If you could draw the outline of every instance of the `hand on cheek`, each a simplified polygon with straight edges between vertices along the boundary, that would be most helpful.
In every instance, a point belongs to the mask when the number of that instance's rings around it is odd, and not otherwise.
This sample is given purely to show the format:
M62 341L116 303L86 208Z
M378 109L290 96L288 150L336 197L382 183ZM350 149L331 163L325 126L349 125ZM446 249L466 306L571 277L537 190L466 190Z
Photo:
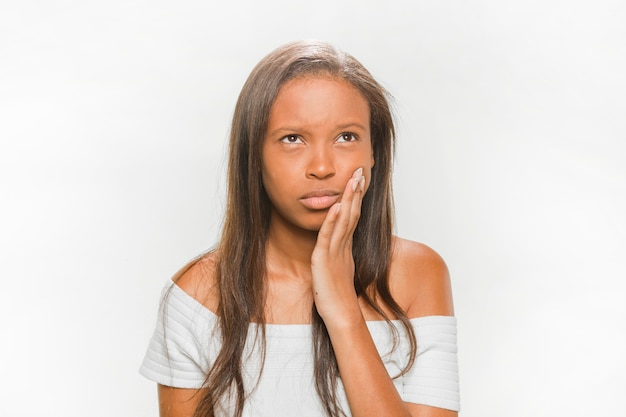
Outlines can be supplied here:
M361 318L360 310L354 286L354 261L352 255L352 246L353 234L360 216L362 198L365 190L365 179L359 167L347 183L340 202L331 207L319 231L316 245L313 252L311 261L312 271L312 285L314 300L318 312L325 322L327 327L332 325L346 326Z

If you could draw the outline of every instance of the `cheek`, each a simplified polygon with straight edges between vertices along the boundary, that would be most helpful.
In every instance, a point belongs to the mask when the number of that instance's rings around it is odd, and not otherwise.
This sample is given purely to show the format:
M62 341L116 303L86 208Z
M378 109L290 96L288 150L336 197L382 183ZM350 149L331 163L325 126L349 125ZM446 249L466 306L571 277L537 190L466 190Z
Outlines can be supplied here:
M370 185L372 170L374 168L375 162L373 151L371 148L366 152L365 151L361 157L361 162L359 166L363 167L364 171L364 175L366 179L366 187Z
M276 187L275 175L271 172L264 169L261 173L261 177L262 183L266 193L272 201L274 195L277 194Z
M280 205L280 202L290 197L295 187L293 178L286 170L278 168L273 168L269 170L264 168L261 172L261 180L266 193L273 205Z
M269 188L273 186L274 180L278 175L276 171L280 168L280 165L275 162L272 158L267 156L265 152L263 153L261 164L261 179L264 187Z

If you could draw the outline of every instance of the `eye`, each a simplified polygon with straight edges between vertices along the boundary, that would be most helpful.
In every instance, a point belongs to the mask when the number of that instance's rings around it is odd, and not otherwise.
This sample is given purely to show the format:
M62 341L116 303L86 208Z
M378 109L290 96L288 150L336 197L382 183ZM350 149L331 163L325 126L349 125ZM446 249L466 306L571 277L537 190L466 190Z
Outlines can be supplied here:
M337 139L337 142L352 142L358 140L358 136L354 133L350 132L342 132Z
M298 135L292 134L284 136L280 141L282 141L280 142L291 144L302 143L302 142L301 138Z

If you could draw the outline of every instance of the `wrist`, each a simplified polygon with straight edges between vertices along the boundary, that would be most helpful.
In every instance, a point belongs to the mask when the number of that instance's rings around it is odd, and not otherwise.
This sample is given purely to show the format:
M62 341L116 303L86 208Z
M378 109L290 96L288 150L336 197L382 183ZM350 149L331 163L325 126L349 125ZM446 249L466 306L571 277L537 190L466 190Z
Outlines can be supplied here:
M318 311L329 333L337 331L342 333L357 329L361 327L366 323L359 306L358 303L355 303L356 308L346 308L349 306L344 306L340 310L332 312L322 312Z

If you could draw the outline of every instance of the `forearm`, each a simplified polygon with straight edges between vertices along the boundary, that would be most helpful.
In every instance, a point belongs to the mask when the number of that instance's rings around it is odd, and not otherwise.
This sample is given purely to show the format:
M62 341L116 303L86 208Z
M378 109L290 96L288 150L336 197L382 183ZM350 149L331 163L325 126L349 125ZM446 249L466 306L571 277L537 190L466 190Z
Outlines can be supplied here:
M338 364L341 377L351 411L353 417L382 416L410 416L410 415L382 361L365 322L362 318L353 324L337 327L327 326Z

